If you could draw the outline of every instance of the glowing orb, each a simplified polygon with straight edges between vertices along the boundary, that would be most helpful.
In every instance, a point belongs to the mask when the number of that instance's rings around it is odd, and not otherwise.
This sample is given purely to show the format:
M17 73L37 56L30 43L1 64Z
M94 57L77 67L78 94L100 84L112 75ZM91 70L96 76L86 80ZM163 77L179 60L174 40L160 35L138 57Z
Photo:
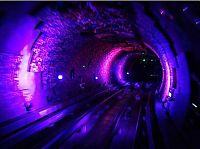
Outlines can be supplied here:
M63 76L62 75L58 75L58 79L61 80L63 79Z

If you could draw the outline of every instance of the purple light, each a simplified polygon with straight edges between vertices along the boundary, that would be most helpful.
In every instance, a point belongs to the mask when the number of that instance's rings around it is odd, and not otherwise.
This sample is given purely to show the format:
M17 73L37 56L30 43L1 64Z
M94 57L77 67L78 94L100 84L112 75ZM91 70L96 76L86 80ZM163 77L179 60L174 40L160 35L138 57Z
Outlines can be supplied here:
M122 58L119 63L116 71L117 73L117 78L120 83L123 84L125 83L124 77L123 73L124 75L124 68L127 60L129 56L125 56L127 57Z
M135 88L137 89L141 87L141 86L137 81L134 85Z
M63 79L63 76L62 75L58 75L58 79L61 80Z
M137 94L135 97L138 102L141 98L140 95Z
M200 18L196 19L195 18L195 23L197 26L200 22Z
M184 12L190 7L186 6L181 10Z
M165 13L165 10L161 9L160 12L161 15L165 15L166 11Z

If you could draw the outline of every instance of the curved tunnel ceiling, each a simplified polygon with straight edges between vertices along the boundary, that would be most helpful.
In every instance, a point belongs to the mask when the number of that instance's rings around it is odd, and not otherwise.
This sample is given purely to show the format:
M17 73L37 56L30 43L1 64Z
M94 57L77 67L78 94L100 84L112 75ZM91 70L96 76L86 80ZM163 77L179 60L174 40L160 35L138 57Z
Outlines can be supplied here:
M2 64L2 68L7 70L7 66L11 71L2 72L9 77L2 77L2 84L6 84L3 91L7 94L2 94L2 98L12 98L15 104L11 105L10 113L16 111L11 117L15 114L19 115L24 112L23 105L28 108L31 104L35 109L43 107L53 98L60 102L70 102L71 97L78 95L84 90L94 90L103 87L105 88L120 87L130 84L131 80L137 82L132 78L126 76L131 75L134 70L129 69L137 58L133 56L137 52L141 55L149 56L150 52L159 63L154 64L162 68L160 73L159 71L160 78L155 95L156 113L161 113L163 108L171 114L177 125L181 126L184 122L190 100L190 78L187 59L185 55L187 44L187 37L175 22L172 27L171 23L176 21L176 19L169 10L165 9L164 4L159 3L153 4L138 3L134 2L124 3L119 2L115 3L86 2L82 3L76 2L51 2L46 4L30 6L18 14L10 13L7 16L0 12L6 21L6 25L2 25L0 29L3 31L13 27L13 23L8 21L10 17L13 18L17 28L9 30L7 35L1 33L2 45L5 50L1 51ZM5 112L10 104L8 99L1 110ZM60 97L54 96L55 92ZM5 120L8 117L2 116ZM9 62L8 66L4 65Z
M133 47L135 41L150 47L158 56L160 58L163 69L163 80L162 87L163 101L166 100L166 96L168 95L170 88L175 88L174 84L176 84L175 79L172 74L176 69L177 61L167 40L153 25L150 25L152 21L139 9L135 8L131 15L124 9L106 7L96 4L96 6L90 3L86 6L80 4L81 8L70 9L66 12L62 12L57 9L44 9L39 15L41 19L37 27L40 33L32 48L33 54L30 64L30 71L35 72L43 71L43 76L48 71L53 71L49 65L51 62L58 66L56 68L57 73L67 73L65 72L59 72L59 67L64 67L69 68L69 67L85 65L84 59L77 56L81 53L84 54L83 47L89 44L91 51L85 54L89 57L86 61L97 61L103 66L100 66L100 70L96 70L92 69L94 75L101 75L100 79L105 83L109 81L109 72L112 62L115 58L122 50L124 46ZM63 53L63 59L57 63L56 56L54 53ZM55 85L55 76L48 76L52 78L46 78ZM78 64L78 59L82 59L83 64ZM95 49L97 46L102 49L100 50ZM145 18L149 23L144 23ZM43 82L45 85L45 78L43 77ZM94 59L96 53L98 58ZM102 58L98 60L99 56L100 54ZM103 51L98 55L98 51ZM95 48L94 56L92 54ZM105 47L101 47L102 43ZM80 68L75 68L73 69L77 70ZM140 18L144 18L141 21ZM92 48L90 47L92 42ZM188 70L185 67L184 70Z
M100 104L100 112L92 111L95 115L93 121L97 121L99 125L104 123L103 118L106 122L108 117L112 117L112 112L126 105L125 120L130 113L138 115L137 123L140 122L139 127L144 130L152 126L152 135L158 124L160 132L155 133L162 133L165 143L171 140L173 145L173 135L167 135L175 132L170 128L184 129L191 119L191 112L197 112L200 102L194 99L199 98L199 90L198 68L193 65L199 62L199 40L200 20L198 3L154 2L80 2L29 2L11 3L0 2L0 107L0 138L12 136L11 132L20 131L21 127L25 128L34 123L41 123L36 121L47 119L48 123L44 128L49 127L47 131L43 130L37 134L52 132L60 124L64 125L65 117L68 113L72 117L85 112ZM74 126L81 127L81 131L86 132L86 124L93 114L87 114ZM128 132L120 129L116 135L120 135ZM95 120L98 115L103 116L100 121ZM69 105L76 111L70 113ZM34 120L25 114L34 115ZM109 111L105 115L101 115L103 111ZM24 124L17 122L27 120ZM141 134L140 129L136 131ZM98 137L94 132L93 136ZM191 141L196 140L191 137ZM0 144L4 141L0 140Z
M61 74L64 76L65 88L70 88L67 86L77 86L77 90L80 86L74 85L79 81L83 81L87 80L87 86L92 85L96 80L96 83L108 84L110 75L111 66L118 54L119 54L124 50L136 50L147 47L153 51L158 57L160 59L163 70L163 79L160 90L163 103L169 99L167 97L171 89L176 94L174 91L177 87L179 93L184 93L185 91L189 91L189 84L187 64L183 54L178 55L174 55L175 48L171 46L169 41L165 34L160 29L155 26L154 18L146 15L146 7L141 5L138 3L129 3L129 6L120 3L112 6L99 3L82 3L77 5L77 2L72 2L70 7L68 7L63 3L56 5L50 3L50 6L37 10L33 9L31 13L35 19L37 17L37 23L34 30L37 31L29 37L35 37L37 38L28 39L21 54L23 55L27 54L27 58L23 58L24 63L28 63L29 66L28 71L33 72L25 76L30 77L33 83L34 84L34 72L42 72L41 77L42 87L47 90L55 85L57 81L57 75ZM31 87L35 85L25 85L27 80L23 79L19 79L20 89L29 88L26 94L30 94L27 98L27 100L31 100L37 87ZM186 75L179 77L181 77L188 81L181 82L182 79L177 78L183 73ZM32 26L34 21L33 21L26 25ZM23 64L21 67L25 68L27 64ZM19 76L21 78L25 77L23 75ZM98 80L93 79L98 76ZM180 86L186 86L184 89ZM118 77L122 77L120 73Z

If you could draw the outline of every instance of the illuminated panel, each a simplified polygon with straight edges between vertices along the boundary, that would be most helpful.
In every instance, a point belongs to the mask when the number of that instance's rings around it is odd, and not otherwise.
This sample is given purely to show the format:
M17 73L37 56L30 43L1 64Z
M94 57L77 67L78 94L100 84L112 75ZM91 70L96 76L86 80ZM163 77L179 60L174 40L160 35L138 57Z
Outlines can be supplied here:
M170 77L171 79L170 74L170 69L167 61L165 61L165 65L164 70L165 68L165 75L164 73L165 77L164 84L165 86L162 100L163 101L167 99L164 97L168 96L170 85Z

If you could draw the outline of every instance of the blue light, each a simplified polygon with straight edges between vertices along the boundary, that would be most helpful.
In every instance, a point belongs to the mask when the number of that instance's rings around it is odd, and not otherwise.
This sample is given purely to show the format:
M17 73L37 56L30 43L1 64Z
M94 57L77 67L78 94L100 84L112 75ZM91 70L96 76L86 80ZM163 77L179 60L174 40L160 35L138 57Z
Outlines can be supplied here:
M58 79L61 80L63 79L63 76L62 75L58 75Z

